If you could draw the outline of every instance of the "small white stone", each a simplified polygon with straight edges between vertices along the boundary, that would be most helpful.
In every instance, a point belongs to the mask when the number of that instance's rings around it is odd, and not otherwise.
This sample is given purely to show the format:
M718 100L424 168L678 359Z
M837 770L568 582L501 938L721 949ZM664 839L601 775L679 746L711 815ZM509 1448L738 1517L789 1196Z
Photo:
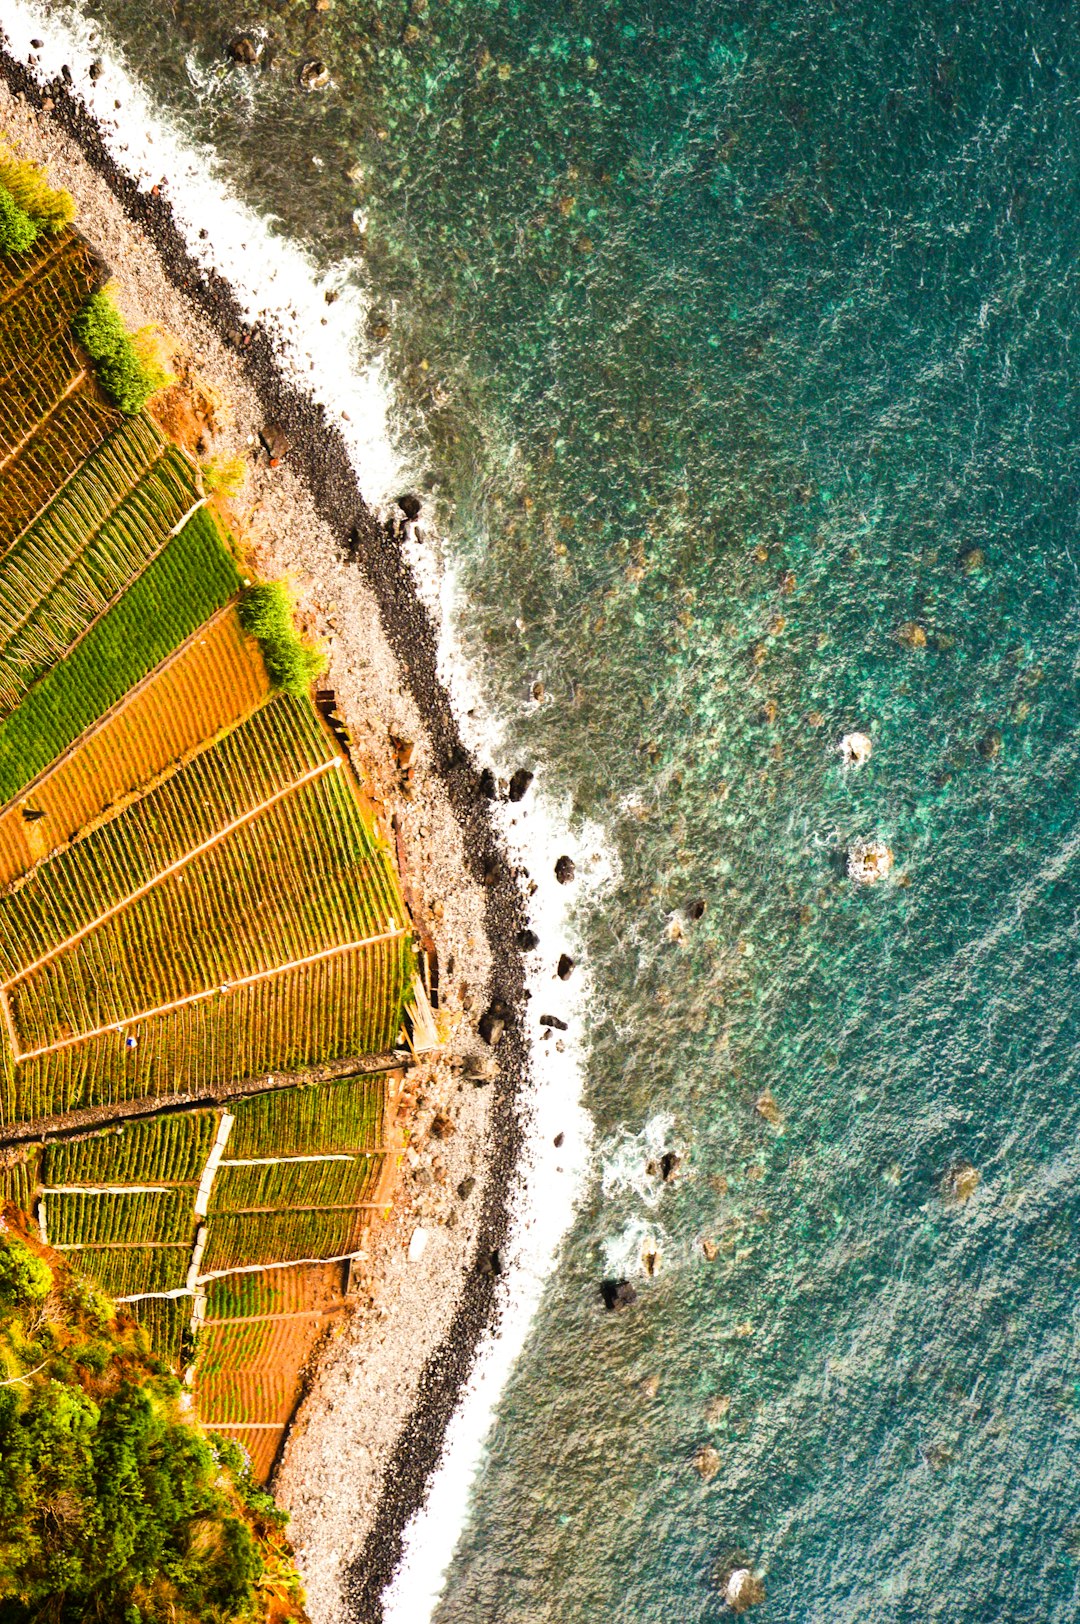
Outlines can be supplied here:
M408 1260L413 1263L418 1262L422 1257L426 1249L429 1239L429 1232L421 1226L413 1231L408 1248Z

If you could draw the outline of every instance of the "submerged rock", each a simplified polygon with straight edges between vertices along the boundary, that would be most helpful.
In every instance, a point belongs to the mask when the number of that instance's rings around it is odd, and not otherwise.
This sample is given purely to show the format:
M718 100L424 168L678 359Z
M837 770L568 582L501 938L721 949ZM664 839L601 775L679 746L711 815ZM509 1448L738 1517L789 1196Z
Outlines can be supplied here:
M696 921L700 920L704 915L706 911L707 903L705 898L696 898L689 906L687 910L688 915L691 920Z
M661 1156L659 1164L659 1171L661 1179L666 1183L673 1182L681 1165L681 1158L675 1151L667 1151Z
M303 64L300 70L299 79L300 86L310 92L324 88L330 83L330 71L324 62L318 59L313 59Z
M941 1192L943 1201L948 1205L961 1205L967 1202L974 1194L980 1182L980 1173L969 1161L961 1160L954 1165L944 1176L941 1182Z
M980 756L987 760L996 760L1002 755L1004 744L1003 734L1000 728L992 727L983 735L978 744L978 749Z
M248 35L240 35L230 43L227 53L232 60L245 65L253 65L257 63L259 55L259 49L257 43Z
M699 1448L694 1457L693 1466L704 1483L709 1483L713 1481L720 1471L722 1462L719 1451L712 1444L707 1444Z
M850 879L861 885L873 884L888 876L893 866L893 854L884 842L858 839L852 843L847 856L847 874Z
M775 1128L783 1125L783 1115L770 1089L766 1088L755 1102L755 1111L768 1123Z
M618 1280L610 1279L601 1282L599 1290L606 1308L610 1311L619 1311L635 1303L637 1299L637 1293L633 1286L625 1279Z
M960 567L965 574L972 574L984 569L986 561L983 549L979 547L973 547L963 552L959 559Z
M845 765L859 767L865 764L870 758L872 751L872 741L867 734L856 731L842 736L839 747Z
M749 1568L741 1567L732 1570L727 1579L724 1590L725 1600L733 1612L741 1613L765 1600L765 1588L763 1582Z
M906 622L897 629L896 638L903 645L912 649L922 649L926 647L928 642L926 630L916 622Z

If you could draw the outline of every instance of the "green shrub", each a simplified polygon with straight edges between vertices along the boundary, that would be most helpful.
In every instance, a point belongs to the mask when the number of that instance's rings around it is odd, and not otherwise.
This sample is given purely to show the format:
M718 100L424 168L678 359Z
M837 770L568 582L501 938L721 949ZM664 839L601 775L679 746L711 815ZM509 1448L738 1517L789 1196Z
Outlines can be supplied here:
M73 329L76 337L90 356L100 386L124 414L133 415L142 409L148 398L167 384L167 376L161 368L143 361L136 350L119 313L105 291L92 296L73 320Z
M0 254L9 255L26 253L38 238L38 227L33 219L18 204L10 192L0 183Z
M203 483L207 494L219 493L225 496L235 496L241 491L247 479L248 465L242 456L212 458L202 466Z
M75 205L70 193L50 186L42 169L28 160L20 160L0 150L0 185L6 189L21 210L47 232L56 232L73 221L75 214Z
M51 1290L53 1282L52 1272L44 1261L36 1257L25 1244L14 1235L0 1235L0 1304L10 1305L20 1300L33 1304L42 1302Z
M290 597L283 582L258 584L247 589L240 599L239 614L243 627L259 641L270 679L274 686L301 698L307 694L312 683L325 668L325 658L322 651L301 638L295 627Z

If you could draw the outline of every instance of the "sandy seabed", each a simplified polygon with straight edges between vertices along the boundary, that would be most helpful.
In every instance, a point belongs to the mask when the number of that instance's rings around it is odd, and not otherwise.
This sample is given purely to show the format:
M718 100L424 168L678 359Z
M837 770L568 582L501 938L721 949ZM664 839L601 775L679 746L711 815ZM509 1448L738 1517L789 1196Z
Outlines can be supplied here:
M141 193L116 169L84 107L59 84L49 91L50 109L18 63L0 55L0 127L22 155L47 164L52 180L74 193L78 228L110 268L119 305L131 329L155 323L176 340L185 363L187 392L215 403L204 432L206 457L243 456L250 469L245 489L233 502L233 522L259 575L292 581L302 621L327 647L326 677L353 740L353 758L404 860L403 878L416 925L435 942L440 970L440 1005L452 1033L444 1050L415 1067L406 1078L404 1119L410 1134L391 1217L373 1230L358 1305L318 1356L274 1479L275 1493L292 1514L291 1532L315 1624L379 1618L379 1596L399 1558L403 1526L417 1507L495 1300L490 1259L506 1235L508 1189L521 1141L515 1101L525 1062L519 1022L510 1023L493 1086L478 1087L462 1073L479 1047L477 1020L494 996L519 1010L524 980L513 938L521 923L520 900L435 671L435 631L418 601L396 544L364 509L346 454L316 408L281 379L265 334L239 324L228 286L193 266L163 198ZM259 439L271 420L281 424L293 447L274 468ZM405 785L396 740L415 745L413 783ZM427 1236L421 1255L410 1262L409 1245L419 1227Z

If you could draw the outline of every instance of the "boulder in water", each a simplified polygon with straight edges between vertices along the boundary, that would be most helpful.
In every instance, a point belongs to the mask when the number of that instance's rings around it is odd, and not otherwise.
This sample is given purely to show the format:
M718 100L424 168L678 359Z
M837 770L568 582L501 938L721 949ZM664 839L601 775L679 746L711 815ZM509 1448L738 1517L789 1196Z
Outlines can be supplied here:
M765 1589L762 1580L747 1567L740 1567L732 1570L727 1579L724 1589L725 1600L734 1613L742 1613L765 1600Z
M574 880L576 871L572 858L567 855L561 855L557 861L555 867L555 876L560 884L569 884Z
M980 1173L969 1161L960 1160L943 1177L941 1185L942 1198L947 1205L961 1205L967 1202L974 1194L980 1182Z
M304 63L300 70L299 81L301 87L310 92L324 88L330 83L330 71L324 62L318 59L313 59Z
M862 732L856 731L842 735L839 747L844 764L848 766L861 767L869 760L872 752L872 741L868 735Z
M999 728L991 726L978 742L978 749L980 756L987 760L996 760L1002 755L1004 744L1003 734Z
M565 981L569 979L575 967L575 962L572 957L564 952L559 957L557 968L557 974L559 979Z
M231 59L243 65L254 65L258 62L259 50L257 43L248 35L241 35L232 41L228 48L228 54Z
M897 630L896 638L904 646L913 649L925 649L928 641L925 629L915 621L903 623Z
M516 803L522 800L533 780L533 773L524 768L519 768L514 773L509 782L508 795L510 801Z
M893 867L893 854L884 842L858 839L852 843L847 855L847 874L850 879L861 885L871 885L888 876Z
M536 950L539 945L539 936L530 929L522 929L517 934L515 940L517 948L523 952L530 952Z
M617 1280L610 1279L600 1282L600 1295L608 1311L619 1311L633 1304L637 1299L637 1293L632 1285L625 1279Z
M769 1125L778 1128L783 1125L783 1115L770 1089L766 1088L755 1102L755 1110Z
M719 1451L711 1444L707 1444L698 1449L694 1457L693 1466L704 1483L711 1483L719 1473L721 1468L721 1457Z

